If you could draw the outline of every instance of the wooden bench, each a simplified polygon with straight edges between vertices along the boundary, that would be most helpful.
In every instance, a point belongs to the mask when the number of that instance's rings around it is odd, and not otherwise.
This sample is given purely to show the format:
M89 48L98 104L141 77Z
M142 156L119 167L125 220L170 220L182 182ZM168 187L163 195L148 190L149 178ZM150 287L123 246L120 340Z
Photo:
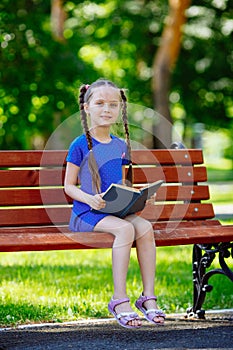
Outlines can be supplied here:
M232 256L233 244L233 226L222 225L216 220L212 204L203 202L209 199L209 193L206 168L203 164L203 155L201 150L185 149L171 149L169 150L133 150L134 176L136 185L140 187L149 182L163 179L167 182L158 191L155 204L148 204L140 214L153 223L155 239L157 246L168 246L193 244L193 284L194 288L193 305L188 311L189 316L193 315L199 318L205 318L205 312L202 308L206 293L213 288L208 283L209 277L217 273L226 275L233 282L233 273L226 263L226 259ZM65 165L66 151L0 151L0 251L5 252L78 249L111 248L113 241L112 234L102 233L73 233L69 231L68 225L72 204L72 200L65 195L63 188ZM214 259L218 253L221 269L208 269Z

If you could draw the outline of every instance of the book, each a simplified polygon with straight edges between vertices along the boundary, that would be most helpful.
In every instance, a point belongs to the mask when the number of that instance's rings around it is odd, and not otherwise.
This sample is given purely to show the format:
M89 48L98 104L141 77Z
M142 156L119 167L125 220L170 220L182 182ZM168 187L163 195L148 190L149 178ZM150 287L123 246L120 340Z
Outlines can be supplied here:
M106 213L122 218L128 215L133 214L142 210L145 206L146 202L158 189L164 182L163 180L160 180L138 189L132 187L128 187L125 185L115 184L111 184L104 194L102 198L106 201L106 205L103 209L97 210L92 208L91 211L96 212Z

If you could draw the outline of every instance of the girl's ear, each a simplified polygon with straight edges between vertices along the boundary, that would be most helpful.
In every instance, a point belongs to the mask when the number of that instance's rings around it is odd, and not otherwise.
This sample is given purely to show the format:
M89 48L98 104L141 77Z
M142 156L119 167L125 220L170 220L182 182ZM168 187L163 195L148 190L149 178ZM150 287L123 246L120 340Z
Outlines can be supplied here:
M87 103L84 103L84 109L87 115L89 112L89 107Z

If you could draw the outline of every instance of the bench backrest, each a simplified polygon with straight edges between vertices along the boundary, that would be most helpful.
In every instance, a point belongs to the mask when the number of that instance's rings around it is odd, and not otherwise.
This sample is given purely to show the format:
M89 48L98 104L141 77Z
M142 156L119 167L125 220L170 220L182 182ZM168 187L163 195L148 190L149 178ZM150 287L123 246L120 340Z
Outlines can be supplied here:
M54 224L59 225L68 224L72 204L72 200L64 194L63 185L67 151L0 151L0 226L18 226L49 225ZM209 190L207 185L202 183L208 179L206 169L203 165L203 155L201 150L181 149L183 150L134 150L132 155L134 166L134 184L139 187L163 178L167 183L158 190L155 204L146 206L141 215L152 221L183 221L209 219L214 217L212 204L202 202L209 199Z

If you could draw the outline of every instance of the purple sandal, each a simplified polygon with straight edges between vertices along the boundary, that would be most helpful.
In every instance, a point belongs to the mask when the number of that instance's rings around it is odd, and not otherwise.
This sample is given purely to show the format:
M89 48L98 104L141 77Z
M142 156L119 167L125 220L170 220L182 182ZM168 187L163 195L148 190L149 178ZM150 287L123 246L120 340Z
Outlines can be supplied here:
M157 317L161 317L165 319L166 315L161 311L163 310L155 309L148 309L148 310L143 306L144 302L148 301L149 300L157 300L157 297L155 296L145 296L141 295L137 301L135 302L135 306L143 313L145 317L148 321L157 325L164 325L164 323L154 321L154 318Z
M120 325L126 328L138 328L142 326L136 326L128 325L128 322L135 320L139 320L139 317L137 313L133 312L122 312L118 314L116 313L115 308L117 306L123 303L128 302L129 302L129 300L128 298L125 298L121 299L115 299L117 300L111 299L111 300L108 305L108 309L110 313L112 313L115 318Z

